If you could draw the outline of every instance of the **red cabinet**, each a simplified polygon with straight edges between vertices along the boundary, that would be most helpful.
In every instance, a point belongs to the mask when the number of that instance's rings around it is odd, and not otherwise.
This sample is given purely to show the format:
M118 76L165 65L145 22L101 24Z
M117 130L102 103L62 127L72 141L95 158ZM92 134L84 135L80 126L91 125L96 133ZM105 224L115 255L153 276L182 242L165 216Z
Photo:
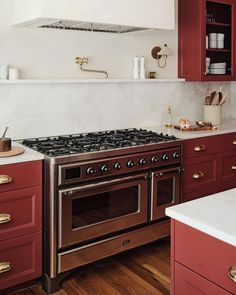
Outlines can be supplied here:
M42 270L42 161L30 162L0 166L0 290L22 283L41 276Z
M174 291L171 295L182 295L186 294L193 295L229 295L231 294L208 280L178 263L176 261L174 266L175 268L175 280Z
M178 58L179 65L178 67L179 77L191 81L226 81L235 80L235 48L236 32L235 28L236 24L236 0L179 0L178 4L179 6L179 29L179 41ZM223 47L217 40L209 45L210 36L211 33L222 34L224 35ZM214 64L224 63L226 64L225 73L214 71L215 66ZM210 66L209 68L206 62L207 57L210 62ZM208 38L208 42L206 42L206 37Z
M184 169L183 176L183 192L182 201L188 201L224 190L236 187L236 133L230 133L228 134L211 136L194 139L186 140L184 144L184 156L183 165Z
M229 274L232 267L236 266L236 254L235 247L208 235L191 227L172 219L172 235L171 239L172 245L172 295L185 294L191 294L195 295L206 294L223 294L236 294L236 284L233 280L229 278Z

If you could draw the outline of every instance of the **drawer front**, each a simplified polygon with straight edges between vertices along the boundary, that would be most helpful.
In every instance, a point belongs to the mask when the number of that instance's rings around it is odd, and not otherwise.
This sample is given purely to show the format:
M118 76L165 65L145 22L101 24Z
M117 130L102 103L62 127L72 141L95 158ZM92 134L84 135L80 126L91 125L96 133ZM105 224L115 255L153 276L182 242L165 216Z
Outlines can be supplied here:
M231 152L226 152L222 154L222 167L221 182L224 182L235 181L235 188L236 186L236 151L229 151Z
M213 153L222 152L229 150L236 150L236 133L228 133L230 134L203 137L195 139L186 140L184 143L184 158L189 158L196 157L213 154Z
M232 294L228 292L216 285L192 271L177 263L175 263L175 267L174 270L175 274L174 279L174 294L172 295L182 295L186 294L195 295L210 295L208 294L217 295L228 295Z
M34 162L18 163L19 164L4 165L0 166L0 193L3 192L25 188L36 186L38 186L42 184L42 161L32 161Z
M153 225L152 225L144 229L138 230L109 239L73 250L62 253L58 255L58 263L59 261L58 271L59 273L73 269L90 263L97 260L105 258L110 256L136 247L157 240L157 239L169 236L170 232L170 225L168 221Z
M219 179L219 159L218 155L214 155L212 156L208 156L186 160L185 160L184 164L183 181L183 188L184 192L194 191L196 190L197 191L205 189L209 189L211 187L215 187L218 185Z
M231 133L224 135L221 136L224 138L220 139L224 142L220 145L224 148L221 151L233 150L236 151L236 133L234 132L235 133Z
M214 194L218 192L218 187L216 186L212 186L214 187L208 187L204 189L200 189L193 191L189 192L185 192L185 190L182 195L182 202L185 202L197 199L203 197L208 196L212 194Z
M202 276L208 279L215 284L220 286L233 294L236 294L236 283L231 280L228 276L228 274L232 266L236 265L236 252L234 247L210 236L179 222L175 222L175 237L174 241L175 261L187 267Z
M35 232L41 230L42 210L42 204L41 187L34 187L20 190L0 193L0 241L6 240Z
M0 243L0 289L4 289L33 279L41 276L42 272L42 233L38 232L37 234L28 235L21 238L14 239L3 242Z

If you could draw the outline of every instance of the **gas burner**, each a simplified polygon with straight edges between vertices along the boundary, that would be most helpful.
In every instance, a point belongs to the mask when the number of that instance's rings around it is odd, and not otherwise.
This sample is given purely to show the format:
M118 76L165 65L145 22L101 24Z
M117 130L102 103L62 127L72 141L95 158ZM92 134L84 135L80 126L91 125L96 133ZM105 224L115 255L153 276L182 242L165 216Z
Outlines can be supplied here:
M133 147L142 145L159 143L176 140L176 136L161 133L159 134L155 132L142 129L137 129L129 129L115 130L99 132L93 132L82 134L77 134L58 136L41 138L29 139L24 140L22 144L40 152L50 157L57 157L65 155L85 153L116 149L119 148Z

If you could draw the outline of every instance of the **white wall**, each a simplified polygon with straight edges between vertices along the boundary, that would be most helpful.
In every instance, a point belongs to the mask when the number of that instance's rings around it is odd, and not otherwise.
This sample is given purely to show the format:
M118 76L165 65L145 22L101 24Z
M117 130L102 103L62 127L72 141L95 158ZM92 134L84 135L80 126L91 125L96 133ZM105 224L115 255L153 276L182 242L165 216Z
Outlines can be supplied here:
M11 22L10 17L10 0L0 0L0 63L6 63L22 69L22 78L72 78L103 77L102 75L88 74L82 73L74 62L75 56L85 56L90 58L88 68L102 69L107 70L111 78L127 78L132 77L132 68L133 56L138 55L146 56L147 60L147 71L157 71L159 77L177 77L177 36L176 31L163 31L141 32L118 35L119 34L91 33L87 32L40 29L32 29L26 28L10 27ZM167 69L162 70L157 67L156 62L151 56L151 49L157 45L163 46L166 42L175 55L169 57Z
M230 90L230 83L104 83L54 84L0 84L0 132L6 126L10 126L9 136L15 139L31 137L121 128L151 126L163 123L168 105L172 105L175 121L177 121L182 117L187 117L194 122L202 119L203 98L213 89L218 89L222 85L225 92ZM148 56L148 70L158 71L159 77L177 77L177 31L163 31L124 35L120 36L108 34L61 31L54 30L42 31L33 29L15 28L10 27L9 0L0 0L0 63L8 63L22 69L23 78L75 78L88 77L81 73L73 61L76 55L87 56L91 58L90 68L99 68L108 70L112 78L127 78L131 76L132 68L132 58L135 54ZM168 58L168 66L166 70L158 69L150 56L150 50L157 44L161 44L166 42L176 55ZM236 87L232 86L233 92L233 98L223 107L223 118L235 117L235 107Z

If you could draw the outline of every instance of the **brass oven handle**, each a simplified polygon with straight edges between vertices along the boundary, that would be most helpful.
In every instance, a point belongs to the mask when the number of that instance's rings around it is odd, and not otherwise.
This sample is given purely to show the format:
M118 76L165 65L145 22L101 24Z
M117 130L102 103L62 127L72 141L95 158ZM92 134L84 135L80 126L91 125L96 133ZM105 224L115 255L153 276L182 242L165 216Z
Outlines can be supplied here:
M235 265L231 267L228 272L228 277L233 281L236 283L236 265Z
M236 145L236 140L234 140L233 143L233 145Z
M6 175L0 175L0 185L5 184L11 183L13 180L14 179L10 176Z
M236 165L233 165L232 168L232 170L236 170Z
M7 223L11 221L12 219L11 220L11 215L7 214L0 214L0 224Z
M204 178L205 176L205 174L204 173L200 171L201 172L196 173L193 175L193 179L197 180L200 179Z
M206 149L205 145L199 145L195 147L194 150L196 152L202 152L206 150Z
M12 268L12 266L10 262L0 262L0 274L10 271Z

